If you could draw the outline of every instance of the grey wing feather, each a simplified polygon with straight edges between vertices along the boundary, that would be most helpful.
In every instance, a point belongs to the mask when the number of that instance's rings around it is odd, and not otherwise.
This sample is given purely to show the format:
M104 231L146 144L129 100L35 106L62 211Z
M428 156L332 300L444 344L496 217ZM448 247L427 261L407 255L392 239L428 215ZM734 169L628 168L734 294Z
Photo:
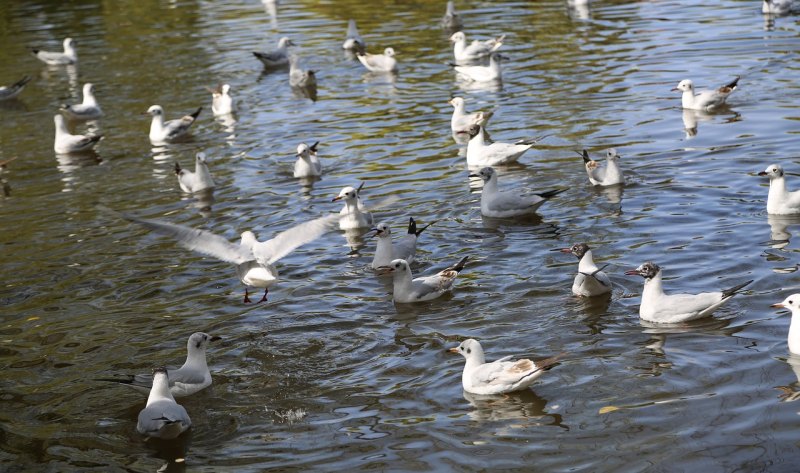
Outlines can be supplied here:
M290 253L295 249L320 237L325 233L334 229L340 218L339 214L335 214L309 221L295 226L280 233L272 239L265 242L256 243L253 248L253 252L257 261L262 264L272 264Z

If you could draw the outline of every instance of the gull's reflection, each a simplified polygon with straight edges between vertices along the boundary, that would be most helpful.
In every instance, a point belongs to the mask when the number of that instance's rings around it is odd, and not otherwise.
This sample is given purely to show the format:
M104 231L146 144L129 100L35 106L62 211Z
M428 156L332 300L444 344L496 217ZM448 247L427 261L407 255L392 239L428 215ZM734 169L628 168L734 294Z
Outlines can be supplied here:
M468 414L471 420L480 421L514 420L527 419L538 420L533 424L556 425L562 425L562 418L560 414L548 413L546 409L548 401L538 395L530 388L520 391L507 394L490 396L473 394L463 390L462 394L473 409Z
M318 98L317 89L317 85L315 84L302 87L294 86L291 87L293 96L296 98L305 98L309 99L314 102L316 102Z
M503 85L500 79L492 81L475 81L464 76L462 74L456 73L456 86L460 89L465 92L478 91L499 92L502 90Z
M235 133L236 129L237 119L233 113L229 114L219 115L215 116L215 121L222 127L223 131L229 134L225 139L228 144L231 145L235 144L236 135Z
M766 243L773 248L777 249L781 249L787 246L790 242L791 234L788 230L789 225L796 225L800 224L800 215L778 215L768 214L767 218L770 229L770 241Z
M470 135L464 131L460 132L452 131L452 136L455 143L461 145L467 145L470 140ZM466 147L459 147L459 156L466 157Z
M195 199L192 206L198 209L201 214L202 215L207 218L211 216L211 207L215 201L214 196L214 192L213 188L211 189L206 189L196 192L192 194Z
M396 83L397 79L397 73L394 71L381 72L379 71L370 71L362 74L362 81L365 83L378 85L383 84L392 85Z
M321 176L309 176L305 177L297 178L299 183L301 187L300 191L305 201L311 198L311 193L313 190L314 183L321 180Z
M607 186L594 186L593 190L595 194L604 196L610 204L620 204L621 202L624 191L624 185L618 184L619 185ZM621 215L621 208L619 211Z
M56 154L57 168L63 175L61 179L64 184L63 192L68 192L72 190L74 182L78 178L72 173L81 168L100 164L102 160L98 154L92 149L88 152L64 154Z
M278 14L277 10L278 0L262 0L265 11L270 18L270 21L272 28L278 28Z
M175 160L175 156L167 145L156 145L151 148L152 157L156 161L171 161Z
M157 472L186 472L186 457L191 439L192 430L191 429L186 432L175 439L170 440L166 440L155 438L147 438L146 445L155 451L153 457L165 460L166 463L159 468Z
M349 255L353 256L358 255L360 249L365 248L365 243L364 236L367 230L368 229L362 228L356 228L352 229L343 230L344 234L347 244L351 251L350 251Z
M797 381L786 386L779 386L776 388L782 392L779 396L780 402L791 402L800 399L800 389L797 388L800 386L800 355L792 354L790 352L790 356L786 359L786 363L789 365L793 372Z
M591 17L591 13L589 4L589 0L567 0L568 11L571 17L576 19L583 20L589 20Z

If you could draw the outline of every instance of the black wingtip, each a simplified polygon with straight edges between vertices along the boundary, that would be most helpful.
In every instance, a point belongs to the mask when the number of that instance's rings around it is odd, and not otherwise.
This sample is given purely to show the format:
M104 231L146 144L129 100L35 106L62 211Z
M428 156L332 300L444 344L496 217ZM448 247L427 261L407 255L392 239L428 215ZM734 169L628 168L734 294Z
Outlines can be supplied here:
M736 76L736 78L731 82L725 86L725 87L733 89L737 87L738 81L740 80L740 76Z
M548 199L553 197L561 193L566 191L568 189L555 189L546 192L535 194L543 198Z
M417 230L416 223L413 217L409 217L409 222L407 232L409 234L417 235Z
M37 53L41 50L31 48L31 53L35 56L39 54Z
M203 108L201 105L195 112L190 115L191 116L195 119L197 119L197 118L201 112Z
M317 148L320 142L321 141L316 141L314 144L309 147L309 150L315 153L317 152Z
M750 280L743 283L728 289L722 291L723 297L724 298L732 297L734 295L739 291L745 287L753 282L753 280Z
M460 260L457 264L450 268L452 270L456 271L457 273L464 269L466 263L469 257L470 256L466 256Z
M127 379L111 378L97 378L93 379L94 381L107 382L115 383L120 384L133 384L133 381L134 377L130 375Z
M22 87L32 80L32 77L28 75L25 75L22 79L16 82L12 87Z
M182 170L180 164L177 162L175 162L174 168L174 172L177 176L178 175L180 174Z
M584 163L592 162L588 154L588 152L584 149L583 148L582 152L577 152L582 156Z

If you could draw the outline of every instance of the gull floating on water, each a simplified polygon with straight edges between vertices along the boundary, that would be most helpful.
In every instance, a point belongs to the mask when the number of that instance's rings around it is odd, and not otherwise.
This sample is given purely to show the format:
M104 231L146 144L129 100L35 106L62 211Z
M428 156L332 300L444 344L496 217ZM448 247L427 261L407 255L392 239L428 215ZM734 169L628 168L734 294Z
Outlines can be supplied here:
M90 150L104 137L101 135L92 136L84 135L74 135L69 132L64 117L60 114L54 116L55 132L54 148L55 152L61 154L86 152Z
M724 104L728 96L736 89L739 79L738 75L733 81L714 90L705 90L695 94L694 86L692 81L688 79L682 80L672 91L682 91L682 107L688 109L709 111Z
M23 90L25 86L31 79L31 77L26 75L21 79L13 84L9 86L0 86L0 101L9 100L14 98L18 96Z
M451 120L451 131L458 133L468 133L469 127L472 125L479 125L484 126L493 115L493 111L485 112L480 111L472 113L467 113L465 107L465 100L460 97L454 97L447 102L454 107L453 114Z
M395 52L393 48L387 47L382 54L359 53L358 56L359 61L370 71L375 72L397 72L397 62L395 58Z
M481 213L485 216L499 218L504 218L534 214L539 207L549 199L565 191L565 189L557 189L540 193L524 194L511 190L502 191L498 188L496 171L490 167L485 167L476 174L470 174L470 177L478 177L484 181L481 197Z
M339 215L340 217L339 225L341 230L349 230L361 228L369 228L373 222L372 214L365 209L360 199L360 192L364 185L363 182L358 189L348 186L343 188L338 195L332 199L333 202L343 200L345 204Z
M762 13L766 14L777 15L784 15L789 13L792 9L793 4L793 0L763 0L762 7Z
M612 288L611 282L608 276L602 271L604 267L600 268L594 263L591 248L585 243L578 243L569 248L565 248L558 250L564 253L570 253L576 256L579 260L578 274L575 276L572 288L572 293L578 296L590 297L610 293Z
M502 46L505 36L503 35L484 41L474 40L471 44L467 45L466 35L461 30L451 35L450 40L454 45L454 56L456 61L470 61L482 58L488 56Z
M598 162L589 158L588 152L584 149L580 154L585 164L585 168L591 183L596 186L611 186L620 184L624 184L624 177L618 163L620 156L613 147L607 150L606 162L606 166L602 167Z
M295 55L290 55L289 59L290 69L290 73L289 77L291 86L301 88L316 88L317 84L315 73L313 70L308 70L302 69L299 65L299 58Z
M524 140L520 140L514 143L493 142L487 143L485 137L484 130L482 126L476 124L469 127L468 132L470 138L467 148L467 164L472 167L504 165L516 162L525 152L531 148L544 137Z
M422 232L432 224L432 222L418 230L414 219L410 216L407 234L397 242L392 243L391 230L388 224L384 223L379 223L373 230L377 240L375 253L371 267L375 270L381 266L388 266L393 260L398 259L405 260L409 264L413 262L415 258L417 239Z
M152 144L160 144L174 141L188 135L190 128L195 121L202 110L201 106L192 114L183 116L179 119L164 121L164 113L163 108L159 105L153 105L148 109L146 113L152 115L149 137Z
M206 155L202 152L198 152L196 156L194 172L181 168L180 164L176 161L174 171L177 177L180 186L183 191L187 193L194 193L205 190L213 189L215 185L208 168L206 160Z
M468 256L465 256L456 264L434 275L415 278L414 279L408 262L402 259L395 259L388 265L377 268L379 274L393 274L393 301L399 303L409 303L434 300L450 290L459 273L465 266Z
M71 119L82 120L93 120L101 117L103 113L94 95L94 86L90 82L83 85L83 98L82 103L73 105L63 104L60 110Z
M220 116L229 115L235 112L236 109L234 101L230 94L230 84L223 84L213 89L208 88L208 91L212 93L212 111L215 116Z
M759 176L765 177L769 177L770 181L767 202L767 211L769 214L782 215L789 215L800 214L800 190L788 192L783 168L777 164L772 164L766 168L766 170L758 173Z
M304 143L298 144L296 156L297 158L294 165L294 172L293 176L296 178L317 177L321 175L322 170L321 163L318 158L317 149L319 142L319 140L310 146L309 146Z
M347 37L342 46L343 49L353 51L358 51L362 52L366 49L366 44L360 35L357 29L355 20L351 18L348 22Z
M78 59L76 50L74 46L74 42L72 38L65 38L63 41L63 52L50 52L36 49L32 49L33 55L42 61L50 65L59 65L76 64Z
M153 370L153 386L149 394L146 406L138 415L137 431L145 436L166 439L174 439L191 427L191 421L185 409L181 405L177 404L171 393L168 385L169 381L166 368L160 367Z
M279 40L277 49L265 53L257 52L252 53L256 58L260 60L265 67L271 68L283 66L289 64L288 46L296 46L288 37L283 37Z
M462 387L466 392L481 395L491 395L502 394L525 389L532 385L535 380L555 365L562 355L556 356L535 362L528 359L509 361L513 356L507 356L490 363L486 363L483 349L479 342L473 339L467 339L457 347L451 348L447 351L463 355L466 361L462 375Z
M501 78L501 60L505 57L497 53L490 53L490 62L488 66L476 65L462 65L452 64L455 70L464 77L476 82L484 82L499 81Z
M463 22L459 14L455 10L454 5L452 1L447 1L446 12L441 21L441 26L446 29L453 30L459 30L463 28Z
M626 271L625 275L639 275L645 279L639 312L641 319L653 323L679 323L699 319L710 315L747 285L754 281L751 280L722 291L696 294L665 294L662 285L662 269L656 264L649 261L640 265L637 269Z
M771 307L776 308L782 308L789 309L791 313L791 318L788 336L788 343L789 351L794 354L800 355L800 294L792 294L786 298L780 303L773 304Z

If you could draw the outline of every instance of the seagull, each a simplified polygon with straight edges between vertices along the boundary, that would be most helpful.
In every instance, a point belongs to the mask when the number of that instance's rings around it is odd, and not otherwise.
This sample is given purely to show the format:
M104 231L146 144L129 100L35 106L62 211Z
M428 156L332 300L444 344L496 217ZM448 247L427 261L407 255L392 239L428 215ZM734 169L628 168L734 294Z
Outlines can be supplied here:
M337 196L332 199L333 202L343 200L345 204L339 215L340 219L339 224L341 230L346 230L362 228L368 228L372 225L373 219L372 215L364 208L359 196L360 191L363 187L363 182L358 190L350 186L344 187Z
M86 135L72 135L67 128L63 115L54 115L55 129L55 134L54 149L56 153L61 154L85 152L91 150L103 137L103 135L90 136Z
M453 30L460 30L463 26L463 22L459 14L455 10L454 5L452 1L448 1L445 14L441 21L441 26L446 29Z
M265 53L257 52L252 53L255 57L261 61L265 67L270 68L284 66L289 64L288 46L296 46L288 37L283 37L279 40L277 49Z
M737 88L737 84L740 78L738 75L733 81L715 90L704 90L695 95L694 87L692 81L688 79L683 80L671 91L682 91L682 107L686 109L709 111L724 104L728 96Z
M499 80L501 79L501 61L504 57L497 53L491 53L489 66L475 65L453 65L454 69L463 76L475 82L487 82Z
M483 112L467 113L465 107L465 100L460 97L454 97L447 102L455 108L451 119L451 130L456 133L468 133L468 130L471 125L479 125L484 126L492 116L494 112Z
M460 354L467 360L462 375L462 385L464 390L469 393L481 395L490 395L503 394L526 389L546 371L552 368L563 355L559 355L535 362L528 359L509 361L513 356L507 356L490 363L486 363L483 349L479 342L473 339L467 339L457 347L450 348L448 352Z
M235 112L236 110L235 104L230 94L230 84L223 84L213 89L209 88L207 90L212 93L212 111L215 116L220 116L229 115Z
M624 272L628 275L641 275L645 280L639 314L642 320L654 323L679 323L694 320L711 315L713 311L725 303L744 287L753 282L751 280L719 292L709 292L697 294L680 294L666 295L662 287L662 272L659 266L651 262L645 262L636 269Z
M191 126L196 120L202 109L200 106L193 114L186 115L179 119L175 119L164 122L164 113L163 108L159 105L152 105L146 113L152 115L149 137L152 144L159 144L174 141L187 135Z
M251 303L247 287L256 287L265 289L261 302L267 301L269 287L278 281L278 272L274 264L300 246L313 241L334 228L334 223L339 219L339 215L331 215L304 222L279 233L271 240L260 242L252 231L246 231L241 234L240 244L235 244L222 237L207 231L154 219L143 219L124 214L119 214L122 218L143 226L154 232L174 239L180 245L190 250L236 265L237 276L246 287L244 302Z
M585 243L578 243L569 248L565 248L558 250L564 253L570 253L576 256L579 260L578 274L575 277L572 287L572 291L574 295L588 297L601 295L611 292L612 286L610 279L603 271L604 267L599 269L594 262L591 248Z
M776 308L783 308L791 310L791 318L788 337L788 343L789 351L794 354L800 355L800 294L792 294L786 298L780 303L773 304L771 307Z
M317 84L315 73L313 70L303 70L298 64L300 59L295 55L290 55L289 59L290 69L290 84L292 87L305 88L316 88Z
M354 19L350 19L348 22L347 37L342 46L343 49L353 51L364 51L366 47L364 40L360 36L356 26L356 23Z
M322 170L321 163L318 158L317 149L319 142L319 140L310 146L302 143L297 146L297 159L294 166L294 172L293 176L297 178L316 177L321 175Z
M399 303L409 303L427 301L438 298L446 292L450 290L459 273L465 266L468 256L465 256L456 264L432 276L413 278L408 262L402 259L395 259L388 265L377 268L378 274L393 274L393 301Z
M206 154L199 151L196 155L195 168L194 172L181 168L178 162L175 163L175 172L180 186L183 191L187 193L195 193L200 191L213 189L215 185L208 168L206 160Z
M611 186L620 184L624 184L624 177L618 163L620 156L613 147L607 150L606 163L605 169L596 161L589 158L588 152L584 149L580 154L583 158L588 176L591 183L596 186Z
M0 86L0 101L9 100L14 98L18 96L23 90L26 84L31 80L30 76L26 75L21 79L13 84L9 86Z
M783 15L787 14L791 11L793 2L792 0L763 0L762 7L762 13L766 14L779 15Z
M498 189L496 171L490 167L484 167L476 174L470 174L470 177L479 177L484 181L481 197L481 214L488 217L504 218L534 214L539 207L549 199L565 191L565 189L557 189L541 193L523 194L513 191L502 191Z
M94 95L94 86L90 82L83 85L83 99L82 103L73 105L63 104L60 110L67 116L72 119L79 120L93 120L101 117L103 113Z
M207 365L206 356L206 350L210 342L221 340L219 336L211 336L202 332L195 332L188 338L186 362L179 368L168 370L169 382L169 390L174 397L183 397L188 396L206 388L212 384L212 377ZM153 384L153 376L149 374L130 375L124 379L98 379L98 381L105 381L118 383L145 394L149 392Z
M789 215L800 214L800 190L796 191L787 191L783 168L779 165L773 164L766 168L766 170L758 173L759 176L765 177L769 177L770 181L767 202L767 213L777 215Z
M32 49L33 55L42 61L50 65L58 65L77 64L77 53L74 47L74 42L72 38L65 38L63 41L63 52L49 52L36 49Z
M481 125L475 124L468 127L468 133L470 137L467 148L467 164L471 167L505 165L515 162L528 150L544 137L525 140L520 140L514 143L506 143L498 142L486 143L484 129Z
M358 56L359 61L370 71L375 72L397 72L397 62L395 58L395 52L393 48L387 47L382 54L359 53Z
M505 35L502 35L495 38L483 41L475 40L468 46L466 36L461 30L451 35L450 40L454 45L454 56L456 61L471 61L485 57L497 50L502 46Z
M185 408L175 402L168 386L169 381L167 370L161 367L153 370L153 387L150 391L145 409L141 410L138 416L137 430L140 434L161 439L174 439L191 427L191 421Z
M388 224L384 223L379 223L373 230L377 239L376 250L371 267L375 269L381 266L388 266L392 260L399 259L405 260L409 264L413 262L415 258L417 240L420 234L433 223L431 223L418 230L414 219L410 216L407 234L396 243L392 243L391 230Z

